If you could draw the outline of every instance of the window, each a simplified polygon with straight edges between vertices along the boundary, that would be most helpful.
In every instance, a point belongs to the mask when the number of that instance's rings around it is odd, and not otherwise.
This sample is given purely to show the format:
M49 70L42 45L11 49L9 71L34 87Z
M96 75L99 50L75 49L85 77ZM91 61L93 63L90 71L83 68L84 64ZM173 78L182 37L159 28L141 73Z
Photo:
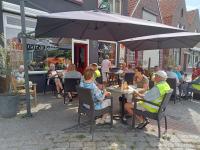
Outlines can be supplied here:
M149 21L157 22L157 16L152 13L148 12L150 11L143 10L142 13L143 18L142 16L142 18Z
M133 51L129 50L126 55L127 60L127 64L134 64L135 62L135 51Z
M108 55L111 62L113 66L116 66L117 64L117 43L115 42L99 41L98 44L98 65L102 65L101 64L106 55Z
M102 0L98 0L98 4L99 8L101 8L103 10L108 10L108 11L121 14L121 7L122 3L121 5L121 0L106 0L108 1Z
M184 13L184 9L182 7L181 12L181 17L183 17Z
M188 66L191 67L193 66L193 56L194 55L190 54L188 56Z
M175 62L174 61L175 65L179 65L180 53L180 49L176 48L175 50L174 48L174 59L173 59Z
M3 18L4 28L4 34L6 41L5 40L6 45L10 42L14 40L15 40L16 43L17 41L17 37L18 35L21 31L21 20L20 16L6 13L4 13L3 16L4 20ZM34 31L35 29L36 23L36 19L28 18L26 18L26 31L29 32Z

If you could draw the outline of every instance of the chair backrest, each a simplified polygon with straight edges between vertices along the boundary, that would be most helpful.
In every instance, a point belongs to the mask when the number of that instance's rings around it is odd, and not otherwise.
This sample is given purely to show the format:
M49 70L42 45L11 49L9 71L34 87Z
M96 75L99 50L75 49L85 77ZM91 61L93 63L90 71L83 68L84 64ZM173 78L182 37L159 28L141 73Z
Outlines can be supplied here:
M109 71L112 72L116 72L120 70L120 68L110 68Z
M92 93L91 89L85 88L78 86L77 87L76 86L79 100L79 108L87 108L91 111L94 111L94 103L92 95Z
M129 84L133 84L134 73L125 73L124 78L125 81Z
M149 89L151 89L154 85L154 81L150 80L149 81Z
M177 85L176 78L167 78L166 82L168 83L171 89L173 89L173 95L176 95L176 91Z
M164 97L162 102L158 111L158 113L160 113L164 112L170 100L172 93L173 93L173 89L170 90L170 91L166 93Z
M65 78L64 81L64 92L76 92L76 86L80 84L80 78Z
M103 84L103 80L101 75L100 77L98 77L95 79L97 83L102 84Z

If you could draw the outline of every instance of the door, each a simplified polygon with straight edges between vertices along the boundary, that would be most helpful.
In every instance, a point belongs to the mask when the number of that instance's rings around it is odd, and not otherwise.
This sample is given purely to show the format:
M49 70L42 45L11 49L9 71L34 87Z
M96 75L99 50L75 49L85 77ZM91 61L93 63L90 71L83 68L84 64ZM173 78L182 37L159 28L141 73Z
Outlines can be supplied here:
M88 64L88 48L87 44L74 43L74 63L76 66L78 71L82 73L83 73Z

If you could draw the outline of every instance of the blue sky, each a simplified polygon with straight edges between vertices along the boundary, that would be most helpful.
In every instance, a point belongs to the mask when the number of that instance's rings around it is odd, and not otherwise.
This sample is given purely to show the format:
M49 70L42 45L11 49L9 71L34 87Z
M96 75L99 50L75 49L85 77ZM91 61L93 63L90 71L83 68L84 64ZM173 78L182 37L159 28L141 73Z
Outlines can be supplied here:
M187 10L198 9L199 9L200 12L200 0L185 0L186 2L186 6Z

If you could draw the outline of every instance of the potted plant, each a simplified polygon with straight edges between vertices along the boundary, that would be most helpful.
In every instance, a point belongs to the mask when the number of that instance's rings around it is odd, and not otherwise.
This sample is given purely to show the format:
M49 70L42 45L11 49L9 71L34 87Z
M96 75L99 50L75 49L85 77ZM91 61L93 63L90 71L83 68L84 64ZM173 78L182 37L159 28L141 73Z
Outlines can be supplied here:
M0 45L0 84L0 116L3 117L8 118L16 116L18 108L18 103L19 99L17 94L15 90L14 92L12 89L12 72L10 52L9 48L5 48L4 45ZM2 42L4 41L3 34L0 34L0 43L4 43Z

